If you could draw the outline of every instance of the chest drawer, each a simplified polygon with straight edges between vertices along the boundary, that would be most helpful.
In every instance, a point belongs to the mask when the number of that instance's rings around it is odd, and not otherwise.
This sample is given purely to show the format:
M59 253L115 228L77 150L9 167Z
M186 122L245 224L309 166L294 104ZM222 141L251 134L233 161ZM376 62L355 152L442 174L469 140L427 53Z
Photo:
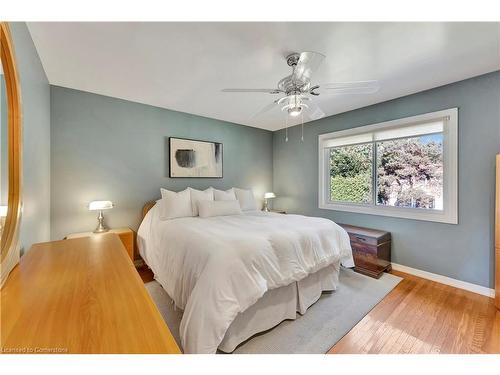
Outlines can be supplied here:
M353 233L348 232L350 239L351 243L359 244L361 246L375 246L375 247L379 244L378 238L374 237L370 237L365 235Z
M391 236L390 232L379 230L365 228L348 225L340 224L346 230L350 237L351 243L355 243L372 246L377 246L389 241L391 241Z
M384 231L348 225L338 224L345 229L349 236L355 264L355 271L374 277L379 278L383 272L391 269L391 233Z
M354 255L355 254L362 254L366 256L372 256L377 257L378 251L378 247L373 245L363 244L365 243L359 243L351 241L351 247Z

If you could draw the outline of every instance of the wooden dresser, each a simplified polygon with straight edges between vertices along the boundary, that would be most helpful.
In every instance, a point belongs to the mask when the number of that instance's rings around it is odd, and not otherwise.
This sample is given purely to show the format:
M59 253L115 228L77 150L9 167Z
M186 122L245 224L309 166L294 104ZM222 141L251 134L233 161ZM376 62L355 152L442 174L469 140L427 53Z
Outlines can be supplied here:
M13 270L1 291L1 349L3 353L181 353L177 345L150 296L117 234L111 233L101 235L36 244L21 260L18 266Z
M128 228L118 228L116 229L110 229L107 233L114 233L118 235L131 259L134 260L135 254L135 233L132 229ZM71 239L84 237L97 236L104 234L105 233L84 232L79 233L73 233L68 235L65 239Z
M384 271L391 271L391 235L389 232L343 224L338 224L346 230L349 235L355 264L354 270L360 273L376 278L380 278Z

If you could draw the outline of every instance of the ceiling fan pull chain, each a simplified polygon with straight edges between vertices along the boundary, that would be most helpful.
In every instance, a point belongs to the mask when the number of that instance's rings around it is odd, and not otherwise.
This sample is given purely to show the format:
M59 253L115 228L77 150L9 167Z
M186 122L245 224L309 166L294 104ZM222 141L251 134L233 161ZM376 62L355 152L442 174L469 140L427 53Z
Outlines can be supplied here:
M288 114L285 118L285 142L288 142Z
M304 127L303 114L303 110L301 113L301 142L305 141L304 140Z

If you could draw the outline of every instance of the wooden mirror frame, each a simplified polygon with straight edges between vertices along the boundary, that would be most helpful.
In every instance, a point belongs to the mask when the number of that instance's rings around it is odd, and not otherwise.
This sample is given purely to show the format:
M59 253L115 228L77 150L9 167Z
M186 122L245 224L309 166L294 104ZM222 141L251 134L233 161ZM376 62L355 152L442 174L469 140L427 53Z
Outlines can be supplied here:
M5 22L0 22L0 55L5 81L7 101L8 129L8 209L1 237L0 257L1 279L1 284L3 284L10 270L18 263L19 257L19 230L22 204L21 199L22 127L21 95L13 44L8 24Z

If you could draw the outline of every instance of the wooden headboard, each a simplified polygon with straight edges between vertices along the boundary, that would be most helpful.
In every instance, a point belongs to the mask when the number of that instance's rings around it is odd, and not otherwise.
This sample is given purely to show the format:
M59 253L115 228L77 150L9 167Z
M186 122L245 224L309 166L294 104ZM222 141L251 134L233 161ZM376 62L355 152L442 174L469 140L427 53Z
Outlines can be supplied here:
M156 203L156 201L152 200L154 201L149 201L145 203L142 209L142 215L141 220L143 220L146 215L149 211Z

